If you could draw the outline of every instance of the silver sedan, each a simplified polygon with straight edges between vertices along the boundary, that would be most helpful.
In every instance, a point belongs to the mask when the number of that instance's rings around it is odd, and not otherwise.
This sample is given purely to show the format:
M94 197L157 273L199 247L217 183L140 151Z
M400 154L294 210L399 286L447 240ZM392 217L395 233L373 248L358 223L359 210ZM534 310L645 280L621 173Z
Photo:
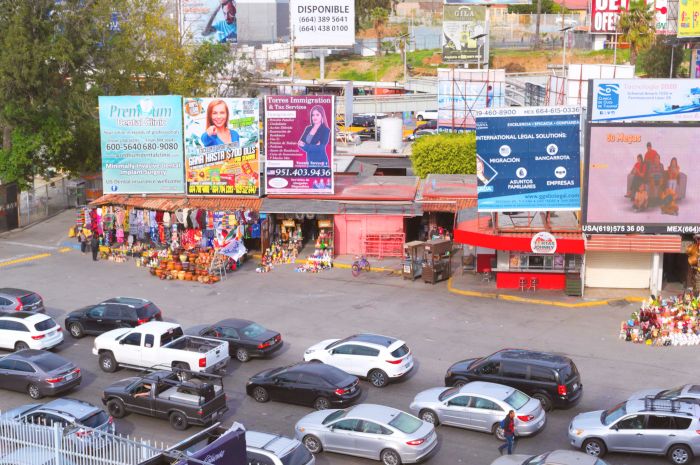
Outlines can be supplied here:
M434 426L411 415L391 407L369 404L360 404L344 410L323 410L311 413L299 420L295 427L295 435L298 440L302 441L309 451L315 454L324 450L383 461L384 465L398 465L402 463L416 463L428 457L438 444Z
M475 381L461 387L447 388L443 387L431 388L416 395L409 409L423 420L436 425L440 423L492 433L502 439L502 431L499 425L510 409L515 411L515 436L526 436L534 434L543 428L546 422L545 413L539 401L528 396L515 388L494 383Z

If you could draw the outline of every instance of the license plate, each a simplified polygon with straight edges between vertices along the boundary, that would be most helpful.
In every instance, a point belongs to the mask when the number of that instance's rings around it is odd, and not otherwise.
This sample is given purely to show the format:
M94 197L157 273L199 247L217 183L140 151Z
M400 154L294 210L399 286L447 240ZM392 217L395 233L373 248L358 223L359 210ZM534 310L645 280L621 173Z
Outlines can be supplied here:
M73 379L75 375L72 373L69 374L64 377L64 380L69 381Z
M572 387L572 391L573 389L574 391L578 389L578 384L576 383L574 383Z

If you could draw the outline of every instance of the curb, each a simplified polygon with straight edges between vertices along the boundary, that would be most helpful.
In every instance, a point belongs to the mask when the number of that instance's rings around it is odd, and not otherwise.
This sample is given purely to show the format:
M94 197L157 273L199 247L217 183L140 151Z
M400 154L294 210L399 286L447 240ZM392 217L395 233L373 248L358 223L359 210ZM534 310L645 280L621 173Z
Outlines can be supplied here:
M472 297L476 297L494 299L498 299L511 302L517 302L540 305L567 308L582 308L608 305L614 301L624 300L631 303L636 302L643 302L645 299L638 297L629 297L618 299L611 299L574 303L568 303L542 299L538 299L516 296L505 294L463 290L454 288L452 284L453 278L449 278L447 287L449 292L460 295Z

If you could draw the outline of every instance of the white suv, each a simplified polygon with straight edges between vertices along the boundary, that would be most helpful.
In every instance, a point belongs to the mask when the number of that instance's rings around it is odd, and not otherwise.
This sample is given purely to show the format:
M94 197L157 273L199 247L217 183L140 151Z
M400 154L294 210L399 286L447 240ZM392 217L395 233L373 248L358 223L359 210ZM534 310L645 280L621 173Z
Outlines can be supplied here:
M305 350L304 361L319 361L336 367L350 374L366 378L376 387L384 387L392 379L400 378L409 372L413 367L413 358L409 349L404 341L386 336L371 334L357 334L341 340L337 339L325 340Z
M30 348L39 350L44 349L48 350L62 343L64 338L62 328L50 317L44 314L19 311L13 313L0 316L0 348L5 349L21 350Z

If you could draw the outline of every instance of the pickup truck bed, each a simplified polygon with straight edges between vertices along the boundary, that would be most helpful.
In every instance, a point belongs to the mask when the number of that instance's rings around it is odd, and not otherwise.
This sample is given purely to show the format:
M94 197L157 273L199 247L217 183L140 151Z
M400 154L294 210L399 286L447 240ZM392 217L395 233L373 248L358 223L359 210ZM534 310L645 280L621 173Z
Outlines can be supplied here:
M206 353L218 347L220 343L202 338L191 336L184 336L162 347L167 348L200 353Z

